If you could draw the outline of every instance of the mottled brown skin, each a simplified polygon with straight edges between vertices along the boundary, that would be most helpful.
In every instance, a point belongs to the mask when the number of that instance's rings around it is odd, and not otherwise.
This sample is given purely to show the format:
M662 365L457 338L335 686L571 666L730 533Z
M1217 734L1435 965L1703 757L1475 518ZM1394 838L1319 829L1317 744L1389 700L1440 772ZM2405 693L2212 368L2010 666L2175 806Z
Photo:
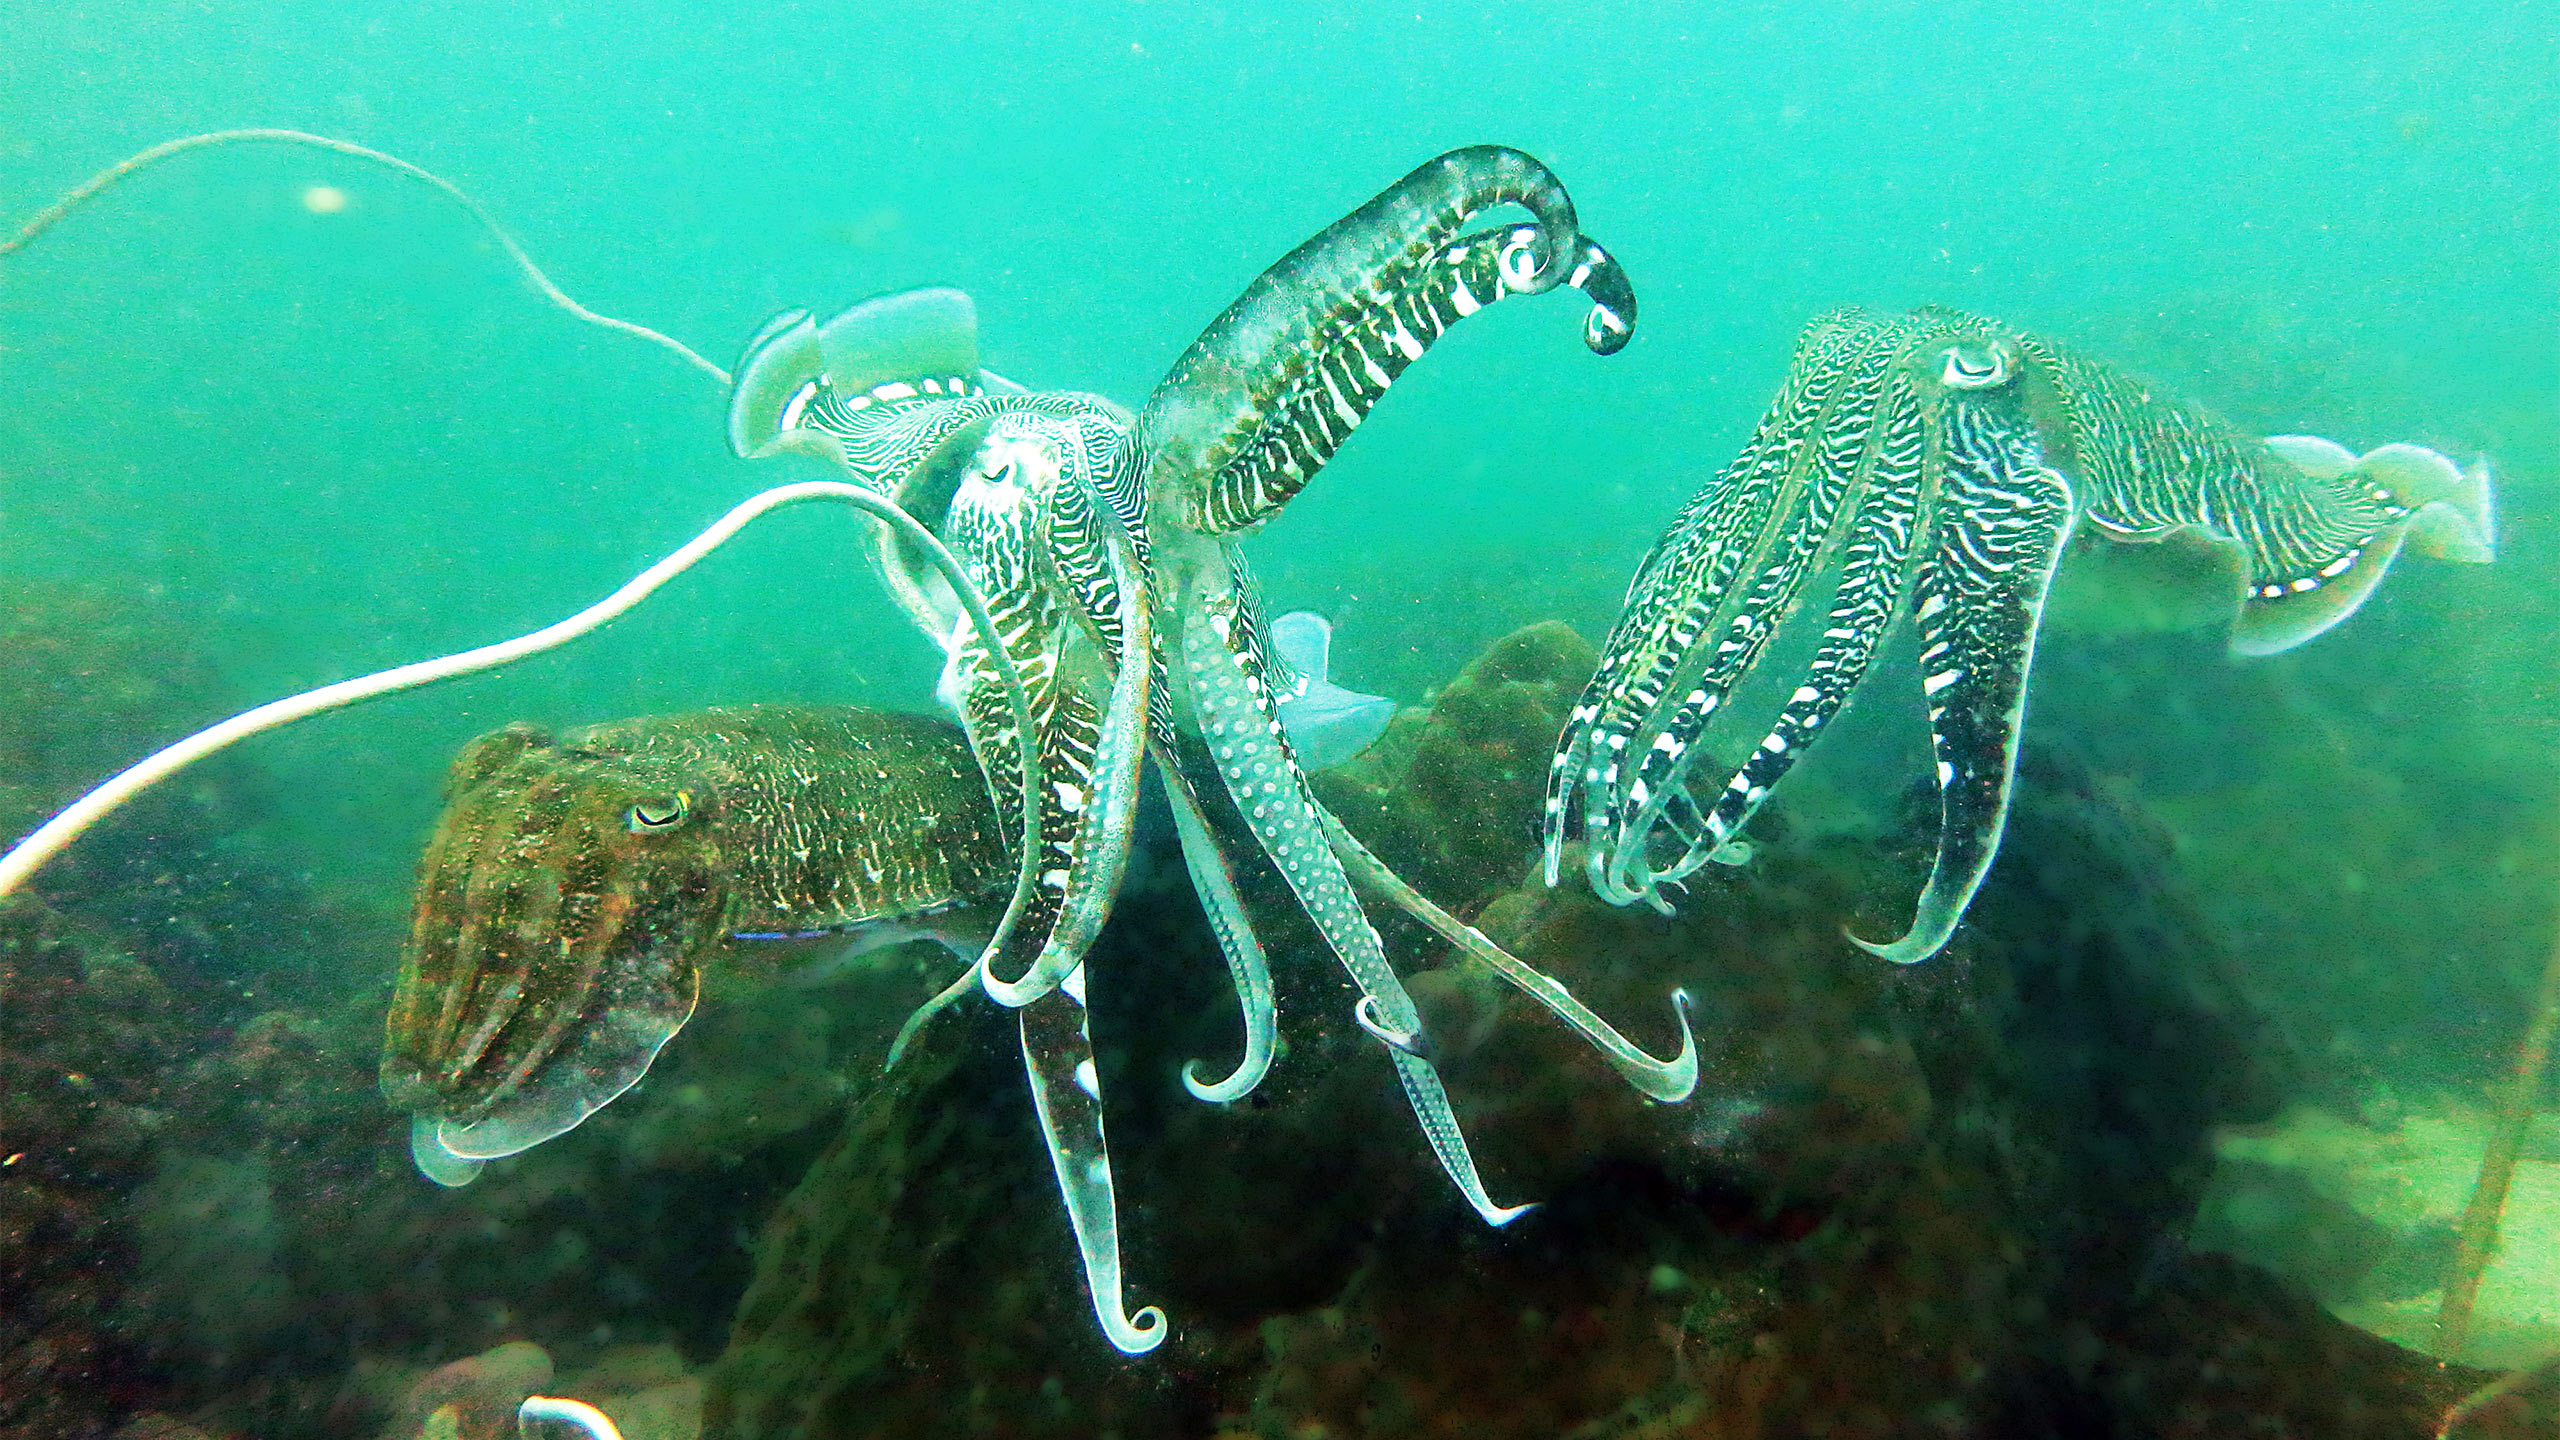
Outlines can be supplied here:
M941 720L848 707L758 706L606 723L554 738L522 722L477 738L458 755L443 786L444 811L422 862L410 937L388 1021L380 1084L392 1105L467 1124L490 1114L564 1056L614 1049L611 1026L642 1017L670 1029L690 1013L708 962L768 973L841 950L820 940L982 935L1014 870L986 782L957 728Z

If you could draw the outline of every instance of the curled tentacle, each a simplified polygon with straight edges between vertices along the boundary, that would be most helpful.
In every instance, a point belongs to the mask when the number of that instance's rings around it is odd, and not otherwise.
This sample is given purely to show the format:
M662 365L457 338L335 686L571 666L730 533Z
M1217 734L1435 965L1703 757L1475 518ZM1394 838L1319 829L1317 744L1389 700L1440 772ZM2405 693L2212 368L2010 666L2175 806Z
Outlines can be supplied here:
M486 208L450 181L407 160L348 141L290 129L251 127L190 135L149 147L95 174L26 222L16 234L0 241L0 257L31 244L79 207L140 171L171 157L200 149L241 144L276 143L319 149L384 168L429 186L457 204L495 240L522 276L547 302L582 323L640 339L664 348L724 386L731 384L731 375L678 341L649 327L592 311L564 292L530 257L517 240Z
M852 505L906 535L943 578L980 633L997 634L983 597L948 548L885 498L862 486L832 481L808 481L767 490L740 503L695 538L589 608L554 624L509 640L336 683L261 705L162 749L86 793L0 857L0 897L13 892L42 864L137 794L195 762L250 736L373 698L491 669L565 645L626 613L766 513L792 504L824 499ZM1017 767L1023 850L1016 886L996 933L999 941L1017 923L1034 889L1040 842L1037 782L1028 763ZM1034 724L1029 694L1008 655L994 656L996 675L1018 723L1027 734Z
M1354 880L1409 912L1466 954L1482 962L1585 1036L1628 1081L1650 1098L1668 1103L1683 1100L1696 1088L1699 1058L1687 1016L1688 997L1684 991L1673 991L1673 1009L1681 1030L1680 1051L1668 1062L1648 1054L1572 996L1562 983L1511 955L1476 928L1458 920L1413 889L1365 848L1329 811L1317 807L1331 846Z
M1139 428L1151 450L1150 487L1199 533L1222 534L1268 519L1325 461L1387 384L1450 324L1506 293L1541 293L1568 282L1584 286L1599 308L1585 330L1593 349L1606 353L1621 346L1634 321L1631 287L1606 252L1582 239L1571 200L1553 174L1529 155L1499 147L1473 147L1428 162L1270 267L1193 343L1150 397ZM1451 242L1473 215L1502 203L1521 203L1537 222Z
M1216 841L1191 780L1169 748L1158 747L1158 769L1173 812L1188 872L1229 967L1242 1014L1244 1035L1243 1055L1226 1079L1206 1082L1199 1077L1199 1061L1185 1062L1182 1083L1195 1098L1210 1103L1229 1103L1247 1096L1267 1074L1277 1050L1277 1012L1267 956L1245 910L1231 870Z
M1427 1140L1454 1185L1488 1223L1502 1225L1528 1207L1504 1207L1490 1200L1438 1075L1421 1055L1421 1016L1391 966L1325 836L1317 805L1292 759L1254 647L1238 629L1244 614L1234 593L1223 585L1191 594L1181 613L1179 674L1186 685L1217 771L1245 822L1364 995L1357 1014L1364 1028L1385 1042Z

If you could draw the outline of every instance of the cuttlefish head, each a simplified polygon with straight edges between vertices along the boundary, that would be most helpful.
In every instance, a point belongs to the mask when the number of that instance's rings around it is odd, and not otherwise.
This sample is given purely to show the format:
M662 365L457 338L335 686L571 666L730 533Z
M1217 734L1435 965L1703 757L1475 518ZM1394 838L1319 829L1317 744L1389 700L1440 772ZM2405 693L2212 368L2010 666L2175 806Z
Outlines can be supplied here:
M683 760L615 745L611 727L582 732L565 747L540 728L518 723L477 739L456 758L444 788L444 812L422 863L413 923L388 1021L379 1084L393 1106L413 1113L412 1150L421 1170L441 1184L465 1184L484 1161L522 1151L573 1128L638 1081L697 1004L699 957L717 942L727 901L718 787Z

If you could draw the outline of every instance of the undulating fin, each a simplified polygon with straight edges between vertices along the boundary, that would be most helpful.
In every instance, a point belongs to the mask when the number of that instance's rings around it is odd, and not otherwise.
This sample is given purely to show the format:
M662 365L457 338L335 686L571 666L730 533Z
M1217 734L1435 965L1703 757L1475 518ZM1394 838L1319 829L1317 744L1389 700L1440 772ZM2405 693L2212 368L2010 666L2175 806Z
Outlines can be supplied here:
M2432 558L2482 564L2494 560L2495 516L2493 479L2482 461L2464 470L2435 450L2403 443L2389 444L2360 456L2321 436L2270 436L2266 447L2306 475L2387 506L2400 517L2311 573L2290 577L2252 577L2231 640L2234 653L2258 657L2289 650L2331 629L2356 611L2380 583L2404 545Z
M1883 944L1851 937L1861 948L1898 964L1926 960L1944 947L1995 859L2005 825L2031 664L2044 600L2075 520L2075 501L2070 482L2046 465L2032 429L1990 406L1952 398L1943 411L1944 461L1932 547L1918 576L1919 669L1929 717L1941 804L1937 853L1909 932Z
M1125 1354L1144 1354L1161 1344L1168 1330L1161 1308L1147 1305L1133 1316L1125 1313L1114 1185L1108 1155L1100 1081L1092 1050L1083 967L1078 966L1056 987L1016 1011L1029 1086L1060 1192L1069 1214L1094 1312L1108 1340Z
M942 286L881 295L855 304L821 324L805 310L788 310L767 323L749 342L735 369L728 432L735 453L754 459L787 447L820 383L847 399L869 396L880 386L912 385L925 378L974 377L977 373L976 317L973 303L964 292Z
M1320 614L1296 610L1271 621L1268 635L1277 658L1296 679L1277 696L1281 718L1302 768L1310 772L1329 768L1351 759L1375 742L1395 715L1396 704L1387 698L1350 691L1328 679L1332 627Z
M818 326L818 340L828 382L840 395L853 396L873 392L878 386L912 381L922 377L975 377L978 370L977 317L973 300L963 291L949 287L926 287L873 297L850 307Z
M825 371L814 318L807 309L793 308L775 315L749 339L735 367L728 418L728 437L734 453L743 458L762 457L779 436L797 427L783 418L795 402Z

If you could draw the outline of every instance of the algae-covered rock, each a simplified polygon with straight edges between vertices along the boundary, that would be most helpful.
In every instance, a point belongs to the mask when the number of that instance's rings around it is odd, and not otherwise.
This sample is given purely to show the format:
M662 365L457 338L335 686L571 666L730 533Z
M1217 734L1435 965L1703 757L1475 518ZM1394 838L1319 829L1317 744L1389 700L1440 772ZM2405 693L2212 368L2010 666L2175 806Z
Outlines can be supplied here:
M157 1137L175 1100L163 1082L196 1040L166 989L145 966L36 901L0 900L0 1291L0 1433L38 1435L104 1433L114 1418L146 1407L164 1392L117 1321L117 1308L136 1272L133 1238L121 1198L151 1174Z
M1589 659L1552 626L1507 640L1361 762L1318 782L1383 854L1650 1048L1670 1046L1669 988L1695 995L1704 1075L1685 1104L1646 1104L1552 1018L1408 931L1391 940L1495 1198L1546 1202L1501 1231L1486 1228L1449 1192L1324 953L1291 921L1273 923L1286 1053L1248 1104L1207 1108L1181 1095L1178 1065L1233 1035L1215 953L1162 853L1146 858L1089 968L1133 1303L1165 1305L1176 1329L1161 1350L1134 1362L1112 1354L1094 1328L1002 1021L954 1018L867 1099L757 1242L757 1273L705 1398L708 1436L1223 1434L1256 1436L1906 1433L1914 1416L1950 1433L2003 1434L2079 1416L2083 1433L2409 1434L2472 1380L2394 1357L2261 1279L2184 1253L2178 1237L2209 1173L2213 1127L2265 1118L2283 1074L2154 822L2069 760L2030 754L2004 860L1946 955L1908 970L1876 963L1840 935L1887 932L1920 884L1935 814L1922 791L1887 841L1790 841L1775 823L1750 866L1702 871L1677 917L1605 906L1574 885L1550 891L1527 867L1547 746ZM2289 1355L2358 1367L2350 1383L2307 1383ZM1288 901L1248 878L1248 901L1279 917Z
M1528 626L1498 641L1435 694L1427 712L1402 712L1379 743L1358 758L1313 777L1318 795L1390 865L1444 904L1463 910L1510 885L1538 845L1537 820L1550 756L1566 712L1597 664L1597 652L1569 627L1553 621Z

